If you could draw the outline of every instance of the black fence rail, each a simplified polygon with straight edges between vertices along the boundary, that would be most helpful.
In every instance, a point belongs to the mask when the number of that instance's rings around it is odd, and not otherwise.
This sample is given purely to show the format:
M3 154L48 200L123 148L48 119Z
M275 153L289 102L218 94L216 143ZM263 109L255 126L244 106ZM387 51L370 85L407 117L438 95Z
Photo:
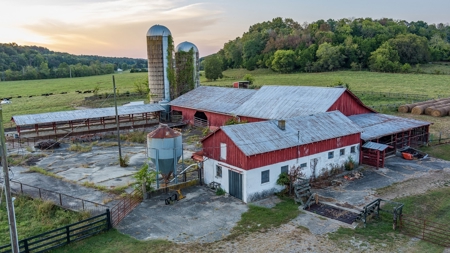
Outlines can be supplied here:
M104 213L63 227L28 238L19 241L20 252L29 253L34 252L32 253L44 252L84 239L110 229L111 227L111 222L109 208ZM8 253L12 252L10 243L9 245L0 246L0 253Z
M105 212L109 207L98 203L86 200L68 195L52 191L29 185L19 182L12 180L10 184L13 192L16 193L25 195L35 199L40 199L50 201L55 204L63 208L75 211L83 211L88 212L92 215L94 215Z
M414 237L433 243L446 247L450 247L450 228L449 224L445 224L433 222L423 219L413 217L409 217L403 216L401 219L401 232L407 235Z

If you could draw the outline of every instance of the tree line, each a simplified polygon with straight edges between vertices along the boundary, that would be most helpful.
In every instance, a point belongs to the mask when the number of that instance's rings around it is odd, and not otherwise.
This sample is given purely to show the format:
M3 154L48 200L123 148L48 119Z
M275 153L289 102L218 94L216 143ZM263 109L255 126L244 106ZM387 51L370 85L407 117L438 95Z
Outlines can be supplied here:
M269 68L281 73L286 73L300 71L307 72L330 71L340 69L351 69L356 70L369 69L373 71L392 72L407 72L412 66L431 61L450 61L450 26L446 24L429 24L423 21L410 22L385 18L381 19L362 18L337 20L331 19L301 24L289 18L283 19L279 17L271 20L253 25L242 36L228 42L216 54L206 57L204 62L205 72L212 63L219 64L222 70L233 68L245 68L250 71L259 68Z
M139 59L114 57L107 57L91 55L74 55L66 53L56 52L50 50L44 47L32 46L21 46L14 43L0 43L0 81L27 80L54 78L79 77L96 75L109 74L120 68L124 70L131 69L135 69L147 68L147 61L143 59Z

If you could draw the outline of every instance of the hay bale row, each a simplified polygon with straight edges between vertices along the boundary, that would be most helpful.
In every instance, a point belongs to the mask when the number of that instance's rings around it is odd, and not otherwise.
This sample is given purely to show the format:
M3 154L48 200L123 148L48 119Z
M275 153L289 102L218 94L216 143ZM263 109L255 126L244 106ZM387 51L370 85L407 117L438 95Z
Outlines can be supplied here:
M433 106L428 107L424 110L424 114L427 115L432 115L432 111L436 109L437 109L449 106L449 104L450 102L443 104L436 104Z
M412 114L419 115L424 114L426 109L430 107L436 107L432 109L436 109L446 105L450 105L450 99L445 99L447 100L442 100L438 102L432 102L430 103L417 106L413 107L411 111ZM431 114L431 111L428 112Z
M448 101L450 102L450 98L442 98L444 99L430 100L424 101L411 104L407 104L399 106L398 111L402 113L407 113L412 112L412 109L417 106L430 105L430 106L433 104L440 103Z

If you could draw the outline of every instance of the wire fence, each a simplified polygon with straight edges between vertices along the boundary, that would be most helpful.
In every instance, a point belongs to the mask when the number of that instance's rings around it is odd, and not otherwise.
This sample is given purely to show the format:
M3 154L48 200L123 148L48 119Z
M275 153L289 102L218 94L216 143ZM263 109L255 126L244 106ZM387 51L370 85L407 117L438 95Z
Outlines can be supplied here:
M379 97L397 99L411 99L419 101L423 101L431 99L428 95L424 94L412 94L404 93L386 92L366 91L352 91L352 93L353 93L359 97L368 96L375 97Z
M92 215L100 214L106 211L109 207L102 204L68 195L45 189L33 186L12 180L10 181L11 188L14 193L25 195L35 199L41 199L45 201L50 201L55 204L63 208L75 211L81 211L88 212Z
M401 219L401 229L402 233L427 241L446 247L450 247L450 229L448 224L438 223L427 220L414 217L404 216Z

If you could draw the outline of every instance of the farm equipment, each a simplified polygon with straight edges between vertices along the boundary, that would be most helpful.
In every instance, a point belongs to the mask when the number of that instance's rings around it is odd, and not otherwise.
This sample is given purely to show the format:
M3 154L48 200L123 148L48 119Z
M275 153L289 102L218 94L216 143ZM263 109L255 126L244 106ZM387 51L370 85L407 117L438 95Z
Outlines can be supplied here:
M60 143L56 141L52 140L48 140L46 141L42 141L37 143L34 147L42 150L45 149L53 149L58 148L60 147Z

